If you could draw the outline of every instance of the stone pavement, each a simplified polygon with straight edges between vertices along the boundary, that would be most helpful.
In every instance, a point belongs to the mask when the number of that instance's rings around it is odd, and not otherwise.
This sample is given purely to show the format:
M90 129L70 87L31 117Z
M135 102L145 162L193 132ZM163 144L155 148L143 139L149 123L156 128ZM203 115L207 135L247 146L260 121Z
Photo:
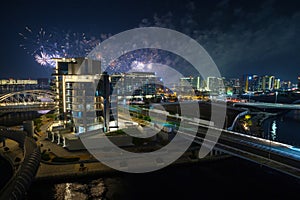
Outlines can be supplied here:
M53 164L46 164L43 162L41 162L36 176L36 180L56 178L55 179L71 177L85 176L88 174L92 175L93 174L112 172L115 171L99 162L88 163L84 163L84 166L80 166L80 161L78 163L72 164L61 164L57 165ZM43 153L43 150L49 151L60 157L80 157L80 160L85 160L85 161L90 160L95 161L94 157L86 150L74 151L69 151L61 146L57 144L50 141L46 136L46 131L48 127L53 121L48 121L43 115L43 124L41 127L41 131L37 134L39 134L37 143L41 146L41 150Z
M82 157L87 157L90 155L88 151L87 150L73 151L69 151L61 146L55 143L51 142L51 140L47 138L46 132L47 128L51 125L53 121L47 121L45 117L43 115L42 118L44 124L41 127L41 131L37 134L39 134L37 142L37 144L41 146L41 153L44 150L48 151L49 150L55 154L60 157L77 157L75 156Z

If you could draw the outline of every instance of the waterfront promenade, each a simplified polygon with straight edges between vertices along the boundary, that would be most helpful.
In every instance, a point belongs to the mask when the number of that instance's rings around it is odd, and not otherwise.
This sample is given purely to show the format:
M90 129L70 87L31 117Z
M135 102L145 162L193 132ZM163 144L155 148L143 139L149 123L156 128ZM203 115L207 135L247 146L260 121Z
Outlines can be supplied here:
M115 175L122 172L111 168L100 162L96 159L86 150L74 151L70 151L55 143L51 142L47 137L46 131L49 125L53 123L53 120L46 117L46 115L41 116L42 121L42 125L39 132L35 132L34 136L36 141L37 146L41 149L39 150L50 155L54 155L58 157L67 159L72 158L77 158L77 161L67 162L56 162L51 159L47 161L42 158L33 181L50 180L61 180L78 178L83 177L89 177L97 175ZM16 169L22 163L24 154L22 148L20 148L18 143L10 139L6 139L6 146L9 150L5 150L1 143L0 151L4 158L8 159L12 166ZM178 159L178 160L171 164L172 166L198 163L220 159L224 158L229 157L228 155L210 156L206 158L202 159L198 159L194 156L192 151L188 151ZM138 149L137 148L133 146L126 148L130 151ZM22 126L18 126L14 127L9 128L18 130ZM144 150L149 147L141 147L140 150Z
M46 136L46 129L52 122L47 120L44 116L42 118L44 123L41 127L41 131L37 134L39 134L37 142L41 147L41 151L50 154L58 156L62 158L78 158L78 160L73 162L60 162L44 161L42 160L36 176L36 180L61 179L81 177L97 175L104 175L117 173L120 172L107 166L103 164L96 159L86 150L74 151L70 151L57 144L50 141ZM176 165L189 164L191 163L219 159L228 157L228 155L212 156L202 159L192 159L192 151L188 151L183 155L175 162L171 165ZM132 149L133 147L128 147Z

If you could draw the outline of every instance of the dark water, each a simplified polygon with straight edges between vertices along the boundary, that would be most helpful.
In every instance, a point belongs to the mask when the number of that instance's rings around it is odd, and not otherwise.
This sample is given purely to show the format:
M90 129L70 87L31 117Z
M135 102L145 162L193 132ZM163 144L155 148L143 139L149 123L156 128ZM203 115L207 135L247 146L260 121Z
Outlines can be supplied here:
M24 112L8 113L0 115L0 126L8 126L22 125L24 120L31 120L36 118L42 115L35 111L31 111L33 112Z
M266 120L264 124L264 134L265 132L264 138L270 139L274 141L282 142L286 144L294 145L295 146L300 147L300 110L293 110L295 111L290 111L285 114Z
M0 155L0 191L2 187L3 189L3 187L12 176L13 172L12 166L11 166L9 162L2 157ZM0 145L2 145L1 143Z
M92 177L86 179L70 180L64 180L63 183L57 182L34 182L27 195L27 199L41 199L45 200L56 199L113 199L119 200L128 199L138 200L143 199L205 199L209 198L248 199L260 199L265 197L278 199L299 198L300 180L277 172L264 167L238 158L233 157L217 161L206 162L186 166L168 167L158 171L142 174L132 174L122 173L115 176L99 177Z

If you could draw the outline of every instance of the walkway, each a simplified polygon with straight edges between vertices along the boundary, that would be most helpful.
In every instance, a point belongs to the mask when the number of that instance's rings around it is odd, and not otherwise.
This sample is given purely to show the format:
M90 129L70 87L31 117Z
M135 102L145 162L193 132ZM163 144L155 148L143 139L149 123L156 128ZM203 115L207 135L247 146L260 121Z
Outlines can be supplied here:
M71 163L61 163L41 162L41 163L36 176L36 180L61 179L84 176L88 176L119 173L120 172L107 166L103 164L94 158L89 152L85 150L77 151L69 151L61 146L48 140L45 133L47 128L51 122L46 122L41 128L40 136L38 140L38 144L43 144L42 151L45 150L51 152L60 157L70 158L71 157L80 157L80 161L78 161ZM182 157L171 165L185 164L202 161L198 159L192 160L190 156L191 156L192 152L186 152ZM224 155L222 156L210 157L206 159L203 159L203 161L211 160L228 157L228 155ZM80 164L83 163L83 165Z

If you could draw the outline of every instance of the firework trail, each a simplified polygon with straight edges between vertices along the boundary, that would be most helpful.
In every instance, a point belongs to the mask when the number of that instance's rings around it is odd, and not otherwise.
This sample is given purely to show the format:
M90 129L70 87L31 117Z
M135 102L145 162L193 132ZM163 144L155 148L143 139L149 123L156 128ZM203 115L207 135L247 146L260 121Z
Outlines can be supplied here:
M84 57L98 45L102 41L112 36L109 34L101 34L99 38L87 36L85 33L79 33L68 31L53 31L50 33L42 28L36 31L28 27L25 27L25 33L19 33L22 39L22 44L19 45L30 55L34 57L35 61L42 66L50 67L55 67L55 62L51 58L72 57ZM177 60L172 57L170 60L170 56L163 52L155 49L143 49L141 50L134 51L125 54L113 62L108 66L107 71L111 73L125 72L131 69L135 69L141 71L145 70L142 67L143 65L146 69L149 63L157 63L170 64L171 59L173 63Z
M87 36L85 33L79 33L68 31L53 31L48 33L43 27L36 31L26 26L24 33L19 33L22 39L22 42L19 46L25 50L29 55L33 56L38 63L43 66L55 66L55 62L53 62L52 58L69 57L83 57L87 55L90 51L100 43L101 39L107 38L111 36L110 34L101 34L99 38Z
M52 37L52 34L48 34L42 27L36 34L28 27L25 27L25 33L20 33L18 34L22 37L23 41L19 46L25 50L28 51L26 52L32 56L33 56L36 54L49 49L53 47L49 46L51 45L50 41Z
M173 53L158 49L151 49L145 48L147 49L139 49L125 54L113 61L106 69L109 74L120 73L125 73L129 71L151 72L155 72L152 70L158 70L157 68L153 69L151 68L151 64L159 64L168 66L186 76L188 76L192 74L196 75L198 73L194 69L191 64L184 59L177 55ZM160 73L164 75L163 69L159 69Z
M42 28L38 30L34 30L26 26L24 33L19 33L22 39L22 44L19 46L24 49L29 55L33 56L36 62L42 66L49 67L55 67L55 62L52 58L73 57L85 57L102 41L111 37L111 34L100 34L99 38L88 36L84 33L80 33L68 31L53 31L49 32ZM109 64L109 66L105 69L110 73L119 73L126 72L130 70L143 71L147 71L149 66L148 64L157 63L165 64L171 66L180 66L183 64L178 64L180 59L173 55L169 52L165 52L157 49L142 49L126 53L119 58Z

